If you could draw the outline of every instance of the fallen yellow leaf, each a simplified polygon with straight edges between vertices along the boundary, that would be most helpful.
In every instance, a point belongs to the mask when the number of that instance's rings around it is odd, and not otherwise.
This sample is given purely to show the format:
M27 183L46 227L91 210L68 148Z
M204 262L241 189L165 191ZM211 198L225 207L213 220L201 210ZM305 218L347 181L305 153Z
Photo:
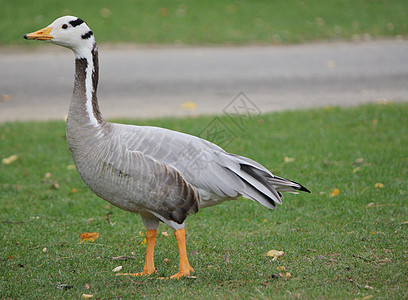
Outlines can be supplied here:
M329 195L330 197L334 197L339 195L340 193L339 189L336 188L334 189L333 190Z
M383 188L384 188L384 184L380 183L376 183L375 186L376 189Z
M82 294L82 296L81 297L85 299L88 299L94 297L94 295L90 294Z
M190 110L196 110L196 103L192 101L187 101L189 102L185 102L181 104L181 108L183 109Z
M88 241L94 242L96 238L97 239L99 237L99 233L95 232L90 232L92 233L86 232L83 233L78 236L81 238L80 244L81 243Z
M147 243L147 239L145 238L141 243L141 245L143 245Z
M352 172L355 173L356 173L361 170L361 167L357 167L355 168L354 168Z
M273 250L269 250L271 251L268 251L267 256L272 257L274 258L271 260L275 261L280 257L284 255L284 251Z
M6 158L2 159L2 163L6 165L9 165L18 159L20 157L17 155L12 155Z

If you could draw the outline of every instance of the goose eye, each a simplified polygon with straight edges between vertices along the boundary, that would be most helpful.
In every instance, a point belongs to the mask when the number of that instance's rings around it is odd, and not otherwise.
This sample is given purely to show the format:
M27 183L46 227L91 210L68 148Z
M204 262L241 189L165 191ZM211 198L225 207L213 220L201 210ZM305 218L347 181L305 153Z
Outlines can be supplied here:
M67 24L63 24L61 28L63 29L67 29L68 27L68 25Z

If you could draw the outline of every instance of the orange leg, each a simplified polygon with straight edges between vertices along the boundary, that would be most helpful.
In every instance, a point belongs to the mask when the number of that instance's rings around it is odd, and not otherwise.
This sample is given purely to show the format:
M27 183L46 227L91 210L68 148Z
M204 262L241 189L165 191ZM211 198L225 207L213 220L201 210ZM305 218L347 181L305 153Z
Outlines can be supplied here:
M147 230L145 234L146 236L147 243L146 256L145 265L143 271L144 272L136 273L119 273L116 275L122 275L141 276L145 276L150 275L155 272L154 259L154 250L157 233L157 230Z
M185 234L185 230L184 228L179 230L174 231L174 235L176 239L178 244L179 256L179 272L175 274L170 277L172 279L178 279L182 277L187 276L192 272L194 271L192 267L190 265L187 257L186 246Z
M157 230L147 230L145 234L146 236L147 243L146 256L145 265L142 273L138 273L141 275L149 275L155 272L154 259L154 251L156 238L157 234Z

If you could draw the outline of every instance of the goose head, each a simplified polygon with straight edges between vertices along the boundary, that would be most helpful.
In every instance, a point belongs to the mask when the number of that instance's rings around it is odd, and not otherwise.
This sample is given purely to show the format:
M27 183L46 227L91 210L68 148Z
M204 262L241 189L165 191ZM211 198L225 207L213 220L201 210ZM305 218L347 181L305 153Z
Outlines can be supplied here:
M82 19L72 16L64 16L57 19L46 27L37 31L24 35L24 39L47 41L65 47L69 48L77 54L81 54L81 50L90 49L91 51L94 46L95 40L92 31Z

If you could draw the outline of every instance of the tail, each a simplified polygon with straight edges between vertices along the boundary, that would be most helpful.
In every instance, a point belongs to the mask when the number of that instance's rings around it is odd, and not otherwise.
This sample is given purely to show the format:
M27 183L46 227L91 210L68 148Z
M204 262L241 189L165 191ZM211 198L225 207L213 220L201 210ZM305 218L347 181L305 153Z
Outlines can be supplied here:
M238 160L240 168L232 170L245 184L245 188L239 193L243 196L254 201L258 202L266 207L272 209L276 207L276 203L282 204L281 200L282 196L281 192L288 192L298 194L299 191L310 192L307 188L296 182L275 176L267 169L258 163L250 159L243 157L234 155L236 160Z
M287 192L291 193L298 194L298 191L301 191L311 193L307 188L298 183L297 182L282 178L273 175L273 177L267 179L274 187L278 192Z

